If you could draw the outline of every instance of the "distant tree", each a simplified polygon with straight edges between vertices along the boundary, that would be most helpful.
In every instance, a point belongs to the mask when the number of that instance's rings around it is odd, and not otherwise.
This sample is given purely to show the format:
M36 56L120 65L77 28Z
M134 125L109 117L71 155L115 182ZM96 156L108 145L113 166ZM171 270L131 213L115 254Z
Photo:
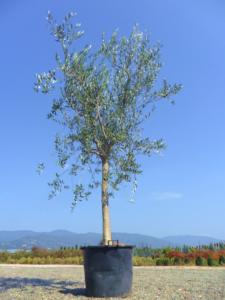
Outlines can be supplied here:
M204 263L204 258L203 258L199 256L198 256L195 261L196 265L198 266L202 266L206 263Z
M225 256L220 256L219 259L219 263L220 265L224 265L225 263Z
M188 253L189 251L189 247L187 245L183 245L182 250L183 253Z
M109 206L109 198L113 195L113 191L117 190L122 182L133 182L136 188L136 175L141 173L141 169L137 159L137 155L150 155L163 149L165 145L162 139L152 140L148 137L142 137L142 125L149 117L159 101L168 99L172 102L171 97L179 92L181 85L177 84L171 85L164 79L161 88L157 80L162 65L160 61L160 45L151 46L148 34L141 32L136 25L128 37L120 37L116 30L107 41L103 33L101 45L92 52L90 44L79 51L72 48L72 44L82 36L84 32L80 30L80 24L72 24L73 13L68 14L61 24L57 24L50 13L47 18L54 38L61 45L62 55L56 54L56 67L46 73L38 74L34 90L49 93L54 87L58 87L59 95L53 101L51 110L48 117L62 125L64 129L64 135L58 135L55 140L55 147L58 157L58 164L66 172L73 176L78 176L86 167L90 173L90 180L88 184L78 183L73 186L73 207L80 200L87 199L93 189L101 186L102 195L103 239L103 244L107 244L111 237ZM60 174L56 172L56 177L50 184L52 190L50 197L54 196L60 191L68 186ZM39 169L45 168L42 163ZM103 175L99 181L99 173Z
M213 251L214 249L214 244L212 243L209 244L209 249Z
M216 261L216 260L211 258L210 256L207 260L208 266L217 266L218 265L218 261Z

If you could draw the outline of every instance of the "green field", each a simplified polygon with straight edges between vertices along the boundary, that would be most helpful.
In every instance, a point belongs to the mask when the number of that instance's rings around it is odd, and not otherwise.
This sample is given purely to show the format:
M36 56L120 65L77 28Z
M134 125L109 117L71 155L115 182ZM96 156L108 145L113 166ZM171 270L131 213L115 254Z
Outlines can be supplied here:
M197 299L210 300L225 300L225 268L219 268L189 267L184 268L180 267L136 267L134 271L133 294L126 299L154 300L158 299L165 300L182 299L193 300ZM0 266L0 299L3 300L45 300L49 299L53 300L80 299L92 299L85 296L83 268L79 266L11 266Z

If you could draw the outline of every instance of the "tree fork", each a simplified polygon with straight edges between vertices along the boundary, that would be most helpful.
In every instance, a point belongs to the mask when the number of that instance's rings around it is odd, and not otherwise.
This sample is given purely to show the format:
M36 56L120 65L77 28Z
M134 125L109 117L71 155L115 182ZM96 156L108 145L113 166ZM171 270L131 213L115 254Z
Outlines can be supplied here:
M109 163L107 159L102 159L102 210L103 230L103 241L102 239L103 245L108 245L108 241L113 239L112 238L110 222L109 202L108 199L108 185L109 167Z

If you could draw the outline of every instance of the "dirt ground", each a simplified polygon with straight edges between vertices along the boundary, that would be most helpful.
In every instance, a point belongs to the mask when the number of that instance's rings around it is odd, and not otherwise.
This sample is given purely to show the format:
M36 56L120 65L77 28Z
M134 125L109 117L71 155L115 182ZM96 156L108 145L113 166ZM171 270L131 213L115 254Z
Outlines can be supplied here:
M134 267L133 289L132 294L125 299L146 300L179 300L183 299L188 300L195 300L199 299L208 300L225 300L225 268L195 267ZM85 296L84 275L82 266L47 265L0 265L0 300L59 300L76 299L81 300L94 299ZM123 299L121 298L111 298L114 299Z

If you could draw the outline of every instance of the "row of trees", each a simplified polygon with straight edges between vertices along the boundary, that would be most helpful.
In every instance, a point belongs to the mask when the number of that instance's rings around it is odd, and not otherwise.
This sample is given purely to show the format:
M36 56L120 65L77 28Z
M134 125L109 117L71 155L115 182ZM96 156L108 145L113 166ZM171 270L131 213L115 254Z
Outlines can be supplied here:
M12 253L5 251L0 253L0 263L8 263L29 264L83 264L83 255L81 250L77 247L65 248L65 247L58 249L50 249L52 250L37 247L33 247L30 251L22 250L14 252L16 253Z
M182 265L213 266L225 265L225 244L222 243L218 244L212 244L208 246L189 247L185 246L181 248L171 248L155 249L147 247L139 248L134 249L133 264L137 266L160 265ZM77 246L68 248L64 247L55 250L51 249L52 250L37 247L33 247L31 251L27 251L23 250L12 253L5 251L0 253L0 263L9 263L32 264L83 264L83 254L81 249Z
M147 247L135 249L134 254L135 258L134 259L134 264L139 265L183 265L212 266L225 265L225 243L217 243L215 244L205 245L194 247L186 246L173 248L155 249Z
M185 253L193 253L197 251L205 251L210 250L214 252L221 250L225 250L225 243L221 242L219 243L212 243L208 245L190 246L185 245L181 247L174 247L176 248L169 247L160 249L148 247L148 246L134 249L134 252L136 256L147 257L152 256L150 257L155 257L168 254L169 253L174 251L181 254L182 255Z

